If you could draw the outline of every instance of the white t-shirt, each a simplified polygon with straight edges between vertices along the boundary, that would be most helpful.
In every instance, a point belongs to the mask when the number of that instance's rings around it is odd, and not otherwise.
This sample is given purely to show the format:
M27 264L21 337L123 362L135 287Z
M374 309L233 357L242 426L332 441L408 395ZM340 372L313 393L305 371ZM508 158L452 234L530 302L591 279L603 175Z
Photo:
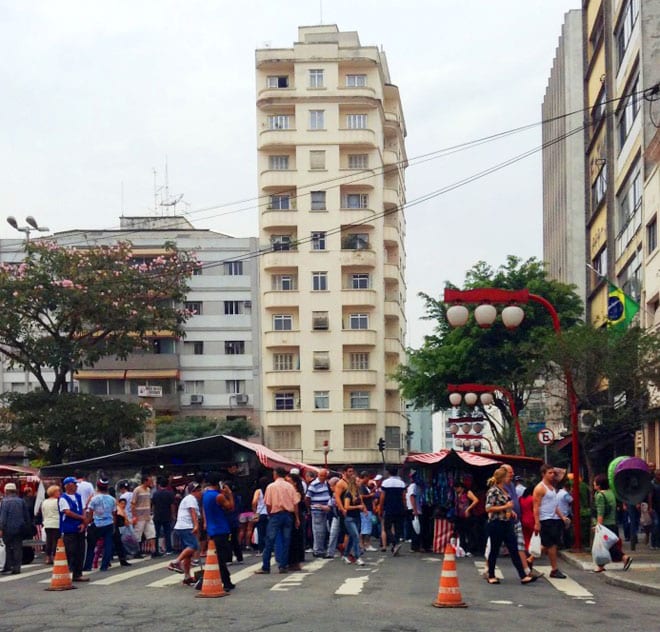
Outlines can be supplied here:
M95 491L93 485L87 481L83 480L79 480L77 484L77 492L81 497L82 501L83 509L86 509L88 503L90 498L94 495Z
M409 484L406 490L406 505L407 509L412 511L414 509L411 500L411 496L415 496L418 502L419 490L417 484L413 482ZM419 504L417 501L417 505L419 508Z
M133 495L133 492L129 491L125 491L120 495L120 499L126 500L126 512L129 522L132 521L131 503Z
M179 506L177 516L177 520L173 529L194 529L194 524L190 512L190 508L194 509L198 517L200 512L198 502L193 494L189 494L184 497Z

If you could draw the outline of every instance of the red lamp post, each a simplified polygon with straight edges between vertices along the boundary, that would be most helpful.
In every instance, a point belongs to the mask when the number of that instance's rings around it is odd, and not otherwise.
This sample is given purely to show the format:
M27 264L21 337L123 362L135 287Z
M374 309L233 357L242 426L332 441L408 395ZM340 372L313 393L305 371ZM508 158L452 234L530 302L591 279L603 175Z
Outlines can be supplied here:
M444 292L444 302L451 305L447 310L447 320L452 327L465 325L470 314L464 304L476 304L475 317L479 326L486 328L492 325L497 315L494 304L502 304L506 305L502 311L502 320L507 328L514 329L523 321L524 313L518 304L526 304L531 301L541 304L551 316L554 329L557 335L561 335L560 321L556 310L552 304L541 296L531 293L527 290L510 290L495 288L484 288L469 290L458 290L447 288ZM572 375L568 367L564 367L570 411L572 447L573 493L573 513L576 518L574 522L574 548L579 551L582 547L580 518L580 474L577 396L574 389Z
M521 455L526 457L526 450L519 422L517 409L512 394L504 387L492 385L469 384L453 385L448 383L447 388L450 393L475 393L482 394L486 393L490 394L496 392L501 392L506 398L514 420L514 425Z

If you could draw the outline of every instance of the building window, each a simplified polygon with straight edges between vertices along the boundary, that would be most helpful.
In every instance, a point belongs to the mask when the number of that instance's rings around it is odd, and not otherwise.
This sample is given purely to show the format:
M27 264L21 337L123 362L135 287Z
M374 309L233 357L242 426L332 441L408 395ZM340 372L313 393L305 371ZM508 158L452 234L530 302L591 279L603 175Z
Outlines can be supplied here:
M280 392L275 394L274 399L275 410L295 410L295 392Z
M329 315L327 311L312 311L312 330L329 330Z
M271 244L274 251L288 251L293 249L293 247L291 235L273 235L271 238Z
M312 272L312 291L325 291L328 289L327 276L327 272Z
M289 88L289 77L286 75L282 75L280 76L267 76L267 88Z
M594 212L605 198L607 190L607 165L603 164L592 186L592 212Z
M291 198L290 194L275 194L270 196L269 204L268 208L274 210L291 210Z
M186 301L184 304L185 311L186 310L194 315L203 315L203 303L199 301Z
M226 341L224 346L226 355L241 355L245 353L245 341Z
M351 275L351 289L361 290L365 289L369 289L370 285L370 278L368 273L355 273Z
M591 122L595 129L602 120L603 120L606 114L606 106L607 96L606 87L604 84L601 89L594 105L591 111Z
M400 427L396 426L385 426L385 437L386 447L389 449L399 449L401 446L401 431Z
M323 69L309 69L309 88L320 88L324 87L324 73Z
M326 191L311 191L311 210L314 211L322 210L326 210Z
M608 256L607 252L607 248L605 245L593 259L592 262L593 273L591 276L591 282L590 286L592 290L598 286L602 279L605 279L607 275L607 260Z
M321 450L328 449L330 445L330 430L315 430L314 435L314 450Z
M367 129L367 114L348 114L346 120L348 129Z
M369 249L369 235L365 233L352 233L345 236L342 245L342 249L349 250L356 250Z
M617 221L616 225L617 235L615 242L615 258L618 259L632 239L641 225L642 187L641 172L638 162L633 168L630 175L625 182L617 196Z
M310 169L315 170L325 170L326 161L326 152L323 150L312 150L309 152L310 164Z
M238 276L243 275L243 261L229 261L224 263L224 274L230 276Z
M350 354L350 366L351 370L369 370L369 352L355 352Z
M355 209L368 208L368 194L361 193L359 194L347 194L343 196L342 203L342 207L348 209Z
M621 101L621 106L617 114L617 121L619 141L619 151L622 149L631 130L634 122L641 108L642 95L638 94L639 88L639 76L638 74L625 90L625 92L628 96Z
M195 341L191 344L193 344L193 354L196 355L203 355L204 353L204 342L202 341Z
M353 424L344 426L344 449L375 449L376 445L375 426L368 424Z
M348 154L348 169L368 169L368 154Z
M363 87L367 86L367 74L346 74L346 87Z
M300 426L280 426L278 427L273 427L269 429L270 436L269 447L275 450L301 450L301 435Z
M315 231L311 233L312 250L319 251L326 250L326 231Z
M238 301L235 300L231 301L224 301L224 315L236 315L244 313L243 309L244 305L244 301Z
M647 253L650 254L657 248L657 219L655 216L652 221L647 225L646 234L647 232Z
M291 128L291 116L287 115L272 115L268 117L268 126L270 130L287 130Z
M329 403L329 391L314 391L314 410L326 410L330 408Z
M369 391L350 391L350 409L369 409L369 403L370 396Z
M324 110L309 110L309 130L325 130L324 117Z
M297 277L294 275L271 275L271 287L273 291L293 291L297 290Z
M361 313L349 314L349 329L355 330L364 329L362 330L368 329L368 314Z
M313 370L329 370L330 366L329 351L313 351Z
M623 291L626 294L639 303L641 295L642 271L642 251L640 247L617 276L618 285Z
M289 170L289 155L270 155L269 158L269 169L274 170Z
M234 394L245 393L245 380L225 380L225 392L228 394Z
M293 319L292 315L288 314L277 314L273 316L273 329L276 331L289 331L293 329Z
M627 0L623 5L619 14L620 16L619 22L615 29L615 38L617 50L617 56L619 67L622 63L629 45L633 29L639 13L639 0Z
M273 355L273 365L274 371L290 371L294 369L294 355L291 353L277 353Z
M195 381L184 381L184 394L204 394L204 380L197 380Z

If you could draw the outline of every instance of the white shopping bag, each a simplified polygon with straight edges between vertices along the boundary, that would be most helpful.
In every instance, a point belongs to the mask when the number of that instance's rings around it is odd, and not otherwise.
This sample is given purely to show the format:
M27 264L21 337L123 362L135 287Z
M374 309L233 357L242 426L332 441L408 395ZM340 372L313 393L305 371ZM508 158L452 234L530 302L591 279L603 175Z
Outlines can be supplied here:
M417 516L416 514L412 520L412 527L416 534L419 535L421 531L421 527L419 518L418 514Z
M542 553L541 542L540 534L535 532L532 536L530 540L529 551L530 555L537 558L541 557Z

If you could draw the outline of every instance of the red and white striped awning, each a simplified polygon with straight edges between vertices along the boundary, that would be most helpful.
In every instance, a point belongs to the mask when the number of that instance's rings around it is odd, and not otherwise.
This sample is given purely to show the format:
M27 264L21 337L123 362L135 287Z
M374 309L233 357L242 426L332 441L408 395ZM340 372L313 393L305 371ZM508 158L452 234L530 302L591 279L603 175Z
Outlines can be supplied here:
M460 459L466 464L475 467L481 467L496 466L501 464L501 462L493 459L488 458L472 452L461 452L448 449L444 449L433 453L410 454L404 462L409 463L436 464L443 461L449 457L452 459Z
M221 436L256 453L259 460L264 466L269 468L282 467L288 470L294 467L299 467L302 465L272 450L266 446L235 437L226 435Z

